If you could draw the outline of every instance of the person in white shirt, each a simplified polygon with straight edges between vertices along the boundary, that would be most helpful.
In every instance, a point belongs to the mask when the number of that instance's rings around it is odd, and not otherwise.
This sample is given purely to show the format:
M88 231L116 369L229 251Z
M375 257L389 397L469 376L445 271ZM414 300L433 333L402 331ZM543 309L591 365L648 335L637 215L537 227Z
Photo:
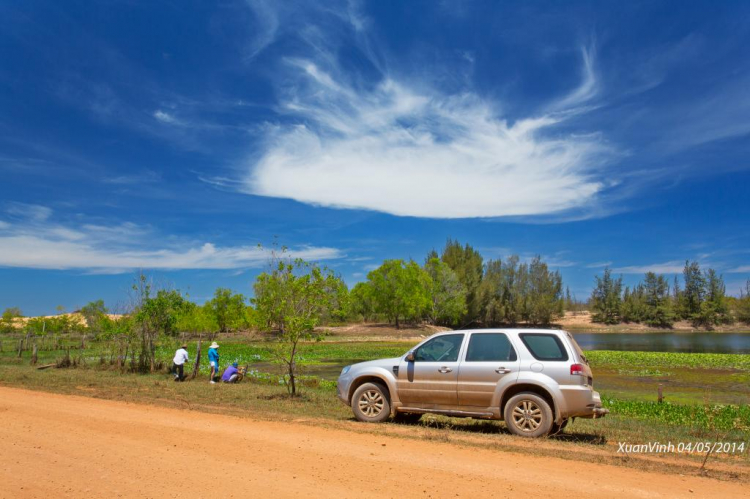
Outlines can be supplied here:
M187 349L187 345L182 345L176 352L173 361L172 371L175 377L175 381L184 381L184 364L189 361Z

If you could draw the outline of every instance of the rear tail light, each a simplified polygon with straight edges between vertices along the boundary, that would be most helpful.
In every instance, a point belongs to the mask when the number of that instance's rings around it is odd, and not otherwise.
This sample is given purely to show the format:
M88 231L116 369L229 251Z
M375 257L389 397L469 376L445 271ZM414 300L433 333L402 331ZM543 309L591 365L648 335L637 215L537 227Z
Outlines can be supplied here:
M584 375L584 368L582 364L572 364L570 367L570 374L573 375Z

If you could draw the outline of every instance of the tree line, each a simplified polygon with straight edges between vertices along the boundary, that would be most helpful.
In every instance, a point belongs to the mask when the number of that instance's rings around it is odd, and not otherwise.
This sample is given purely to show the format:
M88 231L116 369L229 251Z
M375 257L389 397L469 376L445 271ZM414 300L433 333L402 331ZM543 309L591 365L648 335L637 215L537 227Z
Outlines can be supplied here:
M594 321L607 324L630 323L642 323L657 327L671 327L675 322L683 320L690 321L694 326L709 328L738 321L750 324L750 280L738 298L727 296L723 277L712 268L701 270L699 263L686 261L681 278L675 276L671 283L668 277L647 271L642 281L633 286L623 286L622 276L615 278L609 268L605 269L602 276L596 276L595 285L589 303Z
M481 254L469 245L461 245L458 241L448 240L440 255L434 249L426 256L423 266L412 260L387 260L379 267L368 273L366 281L356 284L351 291L351 315L366 321L386 320L399 328L403 322L416 323L424 321L437 325L453 327L512 325L523 323L547 325L564 314L563 282L559 272L550 270L539 256L528 262L521 262L519 256L511 256L505 260L491 259L485 262Z

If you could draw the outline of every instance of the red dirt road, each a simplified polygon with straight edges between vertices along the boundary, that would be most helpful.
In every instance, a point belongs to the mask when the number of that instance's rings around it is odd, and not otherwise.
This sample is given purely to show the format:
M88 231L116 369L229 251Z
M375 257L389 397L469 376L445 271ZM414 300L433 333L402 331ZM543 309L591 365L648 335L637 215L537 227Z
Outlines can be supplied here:
M645 472L620 467L489 450L463 448L451 444L363 434L344 430L313 427L297 423L278 423L126 403L5 388L0 388L0 497L246 497L549 497L750 497L747 484Z

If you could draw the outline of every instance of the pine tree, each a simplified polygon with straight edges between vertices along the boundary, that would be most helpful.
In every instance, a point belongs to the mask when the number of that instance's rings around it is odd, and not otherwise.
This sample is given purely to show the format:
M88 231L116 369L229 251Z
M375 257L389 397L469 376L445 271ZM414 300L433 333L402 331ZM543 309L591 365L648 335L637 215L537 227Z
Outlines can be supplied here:
M594 321L609 324L616 324L620 322L621 318L622 296L622 277L616 279L612 278L611 271L609 268L605 268L603 277L596 276L596 285L592 293L591 300Z

